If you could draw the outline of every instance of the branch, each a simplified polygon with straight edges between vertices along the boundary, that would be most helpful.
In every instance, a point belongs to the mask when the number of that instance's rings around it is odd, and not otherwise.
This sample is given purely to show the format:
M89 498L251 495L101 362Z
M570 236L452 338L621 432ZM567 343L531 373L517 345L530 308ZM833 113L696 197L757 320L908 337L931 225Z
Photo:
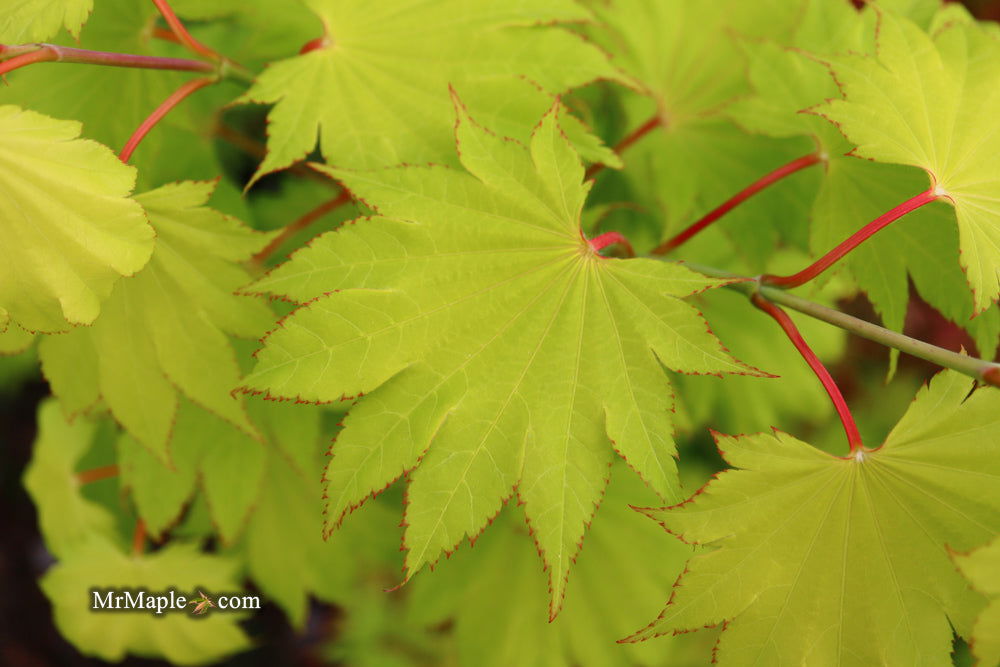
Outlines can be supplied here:
M201 43L192 36L171 8L167 0L152 0L154 4L180 43L196 54L203 56L215 61L221 61L225 59L217 52Z
M990 385L1000 388L1000 364L954 352L913 338L791 294L781 289L762 285L756 280L710 267L688 263L688 267L703 274L715 277L741 280L726 286L751 296L758 291L766 299L843 329L861 337L943 367L957 371Z
M816 152L796 159L782 166L759 179L716 208L675 236L660 245L650 252L654 255L663 255L686 242L737 206L773 184L805 168L822 162L823 158Z
M936 200L941 196L932 189L911 198L870 222L814 263L796 274L785 276L765 275L761 277L761 283L787 288L791 288L803 285L822 273L866 240L890 224L908 213Z
M190 95L202 88L217 82L216 77L205 77L186 82L166 99L145 119L130 137L120 153L119 158L123 163L128 163L134 151L142 140L155 125L170 111L182 101Z
M751 300L754 306L771 316L779 325L792 343L815 373L831 399L843 426L849 445L849 451L853 453L863 448L863 443L858 429L848 406L839 388L829 372L803 338L792 320L784 310L764 298L759 291L752 294Z
M661 125L662 121L659 115L655 115L648 120L618 143L613 149L616 154L620 155L635 143L656 128ZM606 165L602 163L594 163L585 171L585 180L591 179L606 168Z
M92 64L116 67L213 73L219 72L222 76L233 75L239 78L231 68L224 72L215 64L196 60L94 51L43 43L6 47L0 54L21 53L0 63L0 76L24 66L41 62L54 62ZM29 47L35 50L23 52Z
M290 238L313 223L351 200L350 194L346 189L342 189L338 196L321 204L308 212L298 219L284 227L279 235L274 238L265 248L251 258L250 262L257 265L262 265Z

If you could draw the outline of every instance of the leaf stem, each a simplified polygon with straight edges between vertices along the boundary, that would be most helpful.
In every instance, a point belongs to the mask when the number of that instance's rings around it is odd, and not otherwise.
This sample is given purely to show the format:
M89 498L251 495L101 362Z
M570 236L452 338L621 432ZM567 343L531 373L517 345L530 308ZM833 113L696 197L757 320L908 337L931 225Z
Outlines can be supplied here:
M220 61L225 59L219 53L201 43L190 34L170 6L167 0L152 0L157 9L181 44L182 44L194 53L215 61Z
M614 231L610 231L602 234L587 241L594 252L598 253L605 248L614 245L618 245L623 247L628 257L635 257L635 252L630 242L620 232Z
M45 62L55 62L93 64L116 67L215 73L220 70L216 64L190 59L160 57L95 51L51 44L40 43L34 45L37 49L26 53L22 53L0 63L0 75L34 63ZM239 78L243 76L230 69L222 74ZM30 45L20 45L8 48L4 51L22 51L21 47Z
M710 267L688 263L691 269L710 276L737 280L726 286L751 296L757 291L768 300L845 330L861 337L940 366L960 372L989 385L1000 387L1000 364L951 351L885 328L789 293L782 289L759 284L757 280Z
M662 120L659 114L652 117L634 130L617 144L613 149L616 154L620 155L635 143L662 124ZM605 169L606 165L602 163L594 163L585 171L585 180L591 179Z
M119 155L119 159L124 163L128 163L135 149L152 128L176 106L187 97L199 90L218 81L217 77L205 77L188 81L181 86L165 100L141 123L128 140Z
M116 464L111 464L79 472L76 477L79 484L83 485L114 477L119 474L119 466Z
M145 550L145 545L147 532L144 520L140 518L136 522L133 538L132 549L133 556L141 556Z
M757 291L751 297L751 303L774 319L817 376L833 403L844 429L851 454L864 447L856 424L842 393L827 369L819 359L801 335L795 324L785 311L765 298Z
M650 254L657 255L662 255L667 253L686 242L739 205L773 184L801 170L824 161L820 153L813 153L794 160L778 168L762 177L739 192L728 200L676 235L655 248Z
M279 235L274 238L265 248L251 258L251 264L262 265L290 238L313 223L350 201L352 195L344 188L336 197L325 202L306 213L298 219L284 227Z
M805 284L825 271L862 243L879 231L908 213L940 198L934 189L930 189L905 201L877 218L863 227L815 262L796 274L784 276L765 275L761 277L762 283L786 288L792 288Z

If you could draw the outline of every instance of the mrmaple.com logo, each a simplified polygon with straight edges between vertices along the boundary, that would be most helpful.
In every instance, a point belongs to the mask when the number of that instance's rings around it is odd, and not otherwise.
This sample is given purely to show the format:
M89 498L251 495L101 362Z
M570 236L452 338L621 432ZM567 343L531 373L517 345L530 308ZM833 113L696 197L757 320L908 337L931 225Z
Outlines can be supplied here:
M91 611L134 611L151 612L157 616L169 611L180 611L192 606L191 613L199 616L213 608L222 611L260 609L260 598L256 595L222 594L211 596L200 590L195 594L188 596L178 594L177 590L171 589L157 593L151 593L143 589L92 589L91 594Z

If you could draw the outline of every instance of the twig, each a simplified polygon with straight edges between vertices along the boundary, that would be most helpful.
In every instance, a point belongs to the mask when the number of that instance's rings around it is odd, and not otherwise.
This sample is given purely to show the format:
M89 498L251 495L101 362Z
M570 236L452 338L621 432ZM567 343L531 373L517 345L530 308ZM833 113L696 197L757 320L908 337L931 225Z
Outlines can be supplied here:
M913 338L791 294L782 289L759 284L757 280L710 267L688 263L690 268L706 275L721 278L738 280L726 286L751 296L758 291L768 300L843 329L861 337L946 368L955 370L992 386L1000 387L1000 364L951 351Z

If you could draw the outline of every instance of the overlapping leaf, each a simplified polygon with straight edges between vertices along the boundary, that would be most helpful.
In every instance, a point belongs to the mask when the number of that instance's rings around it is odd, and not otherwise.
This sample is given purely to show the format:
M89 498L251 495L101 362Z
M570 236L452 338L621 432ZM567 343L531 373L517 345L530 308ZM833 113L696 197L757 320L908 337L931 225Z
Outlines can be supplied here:
M446 0L430 3L416 3L394 0L373 4L364 0L310 0L306 2L325 24L327 44L321 48L271 65L241 100L276 104L269 116L268 156L257 171L257 177L305 158L318 142L326 162L349 168L369 168L403 163L454 162L449 115L448 85L461 89L482 123L503 134L524 140L554 95L602 77L615 77L602 52L556 24L586 21L590 15L570 0ZM566 116L564 127L592 159L614 161L613 155L589 139L578 121Z
M952 646L952 628L967 639L985 599L970 589L949 558L948 548L967 551L1000 533L1000 408L1000 396L994 388L981 389L967 398L972 382L954 371L944 371L923 390L880 448L837 459L783 433L718 438L720 450L735 470L725 472L689 500L673 507L645 512L686 541L716 548L691 560L660 617L631 640L725 623L716 657L721 664L772 664L905 665L946 663Z
M38 413L39 433L33 447L32 460L25 472L24 484L38 510L40 527L48 549L59 558L69 555L77 545L97 536L112 538L115 533L115 521L113 515L100 505L84 497L80 492L80 484L76 474L80 459L90 449L96 437L109 437L101 425L84 420L68 423L61 414L57 402L50 400L42 404Z
M823 183L812 207L811 246L816 253L824 253L871 220L926 188L926 180L918 169L874 163L849 154L854 146L845 140L838 128L809 110L841 93L823 61L847 52L868 53L875 49L876 13L869 9L859 12L846 0L834 2L812 0L788 45L767 41L746 43L754 94L729 106L727 113L748 130L778 137L803 135L812 137L825 160ZM958 261L958 234L948 222L951 212L946 205L937 204L909 214L905 221L886 229L851 253L842 263L865 292L888 327L901 331L910 295L908 277L913 280L921 296L950 319L967 327L985 356L991 356L997 345L996 311L971 321L974 306ZM927 3L893 2L907 16L929 20Z
M680 640L672 644L620 646L614 641L661 604L660 591L672 584L693 549L669 537L629 509L628 503L642 503L656 498L624 464L614 466L602 511L595 521L570 583L565 607L557 620L547 623L544 575L540 572L530 544L521 538L523 524L515 508L506 509L491 530L470 549L462 549L435 570L434 575L417 577L411 590L409 619L428 628L452 621L459 664L481 667L586 665L590 667L665 664L691 664L682 652L696 647ZM712 639L699 637L701 648L708 650Z
M0 246L4 251L0 277L0 329L5 329L11 318L28 330L65 331L72 325L93 323L118 278L134 274L146 264L152 253L154 233L146 221L141 206L129 198L135 182L135 170L120 163L109 149L93 142L78 139L79 123L57 120L14 106L0 106L0 170L4 174L0 190Z
M157 246L149 265L134 278L119 283L94 326L47 338L39 348L45 374L69 414L90 408L101 396L129 434L163 459L178 404L178 392L251 434L255 433L241 402L229 394L239 382L240 372L226 334L253 337L266 327L271 315L266 307L252 299L233 295L234 290L249 279L247 273L235 263L247 258L267 243L269 236L243 227L239 222L202 206L212 192L213 184L189 182L169 185L136 197L148 213L157 234Z
M722 112L727 104L750 92L746 78L746 57L739 45L742 37L784 39L798 19L802 3L798 0L771 0L765 4L731 1L694 4L683 0L595 0L591 4L601 24L592 32L594 39L611 53L613 62L649 101L626 100L633 127L655 114L661 126L629 150L627 176L641 205L656 211L662 239L691 223L764 174L809 151L809 143L753 136L737 127ZM814 187L811 177L803 175L791 179L781 187L742 206L727 217L722 227L739 238L746 255L759 261L770 253L778 236L795 235L802 225L794 225L794 212L811 199ZM780 217L770 214L778 206L786 213Z
M9 44L16 44L47 41L63 27L74 37L77 37L93 6L93 0L6 0L0 11L0 43Z
M970 581L974 589L986 596L990 601L977 620L973 629L971 641L974 654L983 667L1000 664L1000 538L995 538L991 543L966 554L956 554L954 558L960 570Z
M976 312L984 311L1000 293L1000 168L995 157L1000 150L1000 121L992 110L1000 100L1000 44L991 33L972 22L955 22L930 36L913 23L887 12L880 17L877 57L845 56L833 59L833 70L846 98L832 101L820 111L840 126L862 157L923 168L930 176L932 189L954 206L958 224L962 263L973 291Z
M482 130L459 105L457 135L463 171L442 167L405 167L369 172L329 171L386 217L361 221L322 237L255 287L308 303L268 336L246 390L307 401L331 401L366 394L346 420L327 473L330 524L413 467L406 514L407 574L411 574L466 537L478 534L516 487L549 572L555 613L569 568L603 489L613 445L662 497L676 497L669 384L658 365L694 373L752 373L723 350L695 309L678 298L721 284L675 264L643 259L625 261L601 258L581 236L579 217L586 193L581 162L558 128L555 108L543 119L528 147Z

